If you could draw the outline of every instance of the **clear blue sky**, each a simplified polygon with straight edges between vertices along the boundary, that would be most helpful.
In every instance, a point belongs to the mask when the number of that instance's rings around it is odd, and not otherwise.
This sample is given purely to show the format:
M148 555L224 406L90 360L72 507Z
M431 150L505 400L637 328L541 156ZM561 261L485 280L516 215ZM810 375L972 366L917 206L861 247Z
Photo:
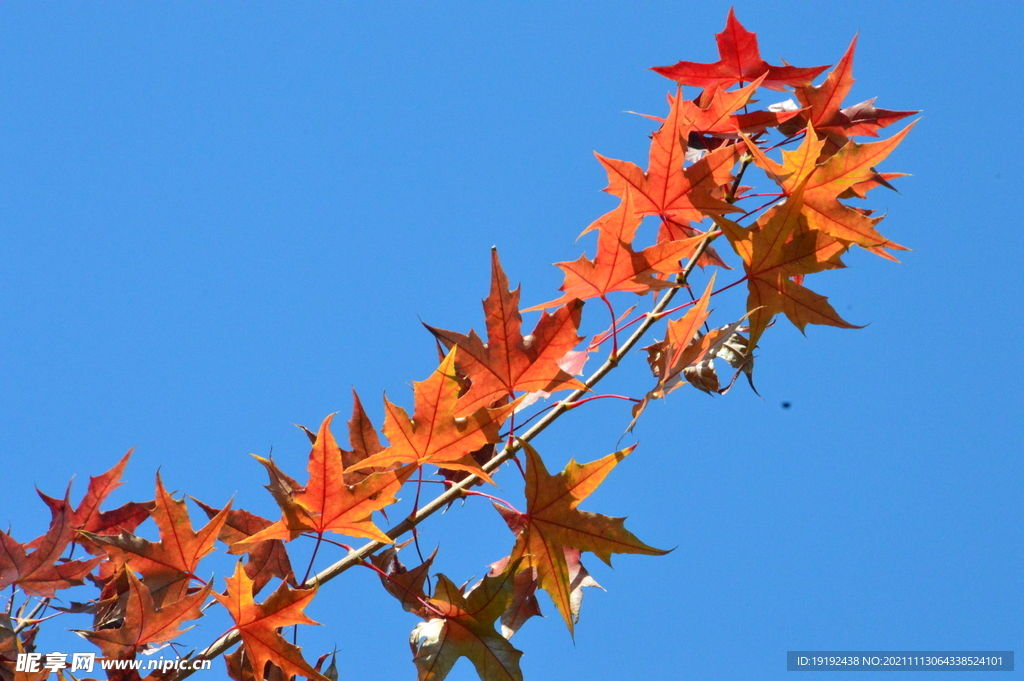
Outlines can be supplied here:
M411 407L410 381L427 377L437 360L420 320L452 330L480 329L492 243L529 305L553 298L562 277L550 262L575 259L589 242L572 243L582 228L614 205L592 151L644 163L651 123L623 111L662 112L670 82L645 69L685 59L712 62L729 3L223 3L4 3L0 9L0 519L22 542L44 531L48 515L33 486L57 496L74 474L77 492L133 445L138 448L116 502L151 498L157 468L168 488L275 517L261 467L246 454L273 452L286 470L304 480L305 438L291 423L315 426L330 412L349 413L354 385L379 425L382 395ZM1024 100L1016 65L1024 8L1019 2L746 2L735 8L772 63L833 64L859 30L853 102L877 96L879 107L924 110L924 119L882 169L913 173L873 203L888 214L881 231L913 249L899 266L856 252L848 270L821 275L819 287L860 332L810 326L806 339L784 322L767 332L757 364L758 397L742 387L716 400L686 388L651 408L635 433L641 444L582 508L629 518L628 526L651 545L678 548L667 557L617 556L614 571L586 560L607 593L588 589L574 645L551 604L515 637L527 679L783 678L789 649L1024 649L1022 610L1022 299L1021 160L1015 123ZM415 678L406 640L414 623L365 571L330 583L309 613L327 626L301 634L310 659L338 645L343 677L367 679ZM440 545L439 568L461 584L507 552L511 536L493 511L479 502L428 522L423 541ZM608 400L573 414L535 444L556 467L572 456L587 461L611 452L629 418L626 403ZM637 394L649 386L638 355L607 390ZM196 646L226 627L204 621ZM88 650L88 644L54 636L52 646ZM465 660L449 678L475 678ZM506 494L516 500L515 476L505 476ZM591 304L591 331L605 321Z

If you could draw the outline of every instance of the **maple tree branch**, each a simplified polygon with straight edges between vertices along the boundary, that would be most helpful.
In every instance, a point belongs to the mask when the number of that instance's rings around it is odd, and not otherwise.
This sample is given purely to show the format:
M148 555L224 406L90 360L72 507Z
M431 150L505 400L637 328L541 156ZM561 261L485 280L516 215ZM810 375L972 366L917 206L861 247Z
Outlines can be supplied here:
M565 413L573 408L573 403L585 395L610 372L660 318L662 312L667 308L675 294L686 281L715 234L709 233L698 245L685 267L676 277L677 287L669 290L629 337L584 383L584 388L576 390L515 441L481 467L489 474L514 457L524 443L531 441ZM417 511L391 528L386 535L393 540L410 531L424 520L464 495L467 490L479 480L478 476L470 475L447 489ZM316 588L334 579L351 568L364 562L374 553L389 545L379 541L371 541L334 563L304 582L300 588ZM196 656L193 660L209 660L221 655L238 643L241 637L237 630L232 630L219 638ZM193 673L194 669L181 669L172 679L180 681Z
M545 407L533 414L522 423L521 426L524 426L528 423L539 417L546 412L557 407L559 403L556 402ZM505 436L503 434L502 438L503 440ZM524 473L524 479L525 477L525 471Z
M726 196L726 201L733 204L736 200L736 194L739 188L742 179L745 172L753 160L753 157L746 153L741 160L741 167L735 178L733 183Z
M743 196L737 197L737 200L744 200L749 198L764 197L781 197L786 195L780 192L775 193L764 193L744 194Z
M19 624L15 627L14 632L15 636L23 630L32 623L32 622L40 612L42 610L49 605L50 599L46 598L40 600L33 609L27 616L18 618Z
M517 411L513 410L509 418L509 428L506 447L511 446L514 442L514 435L516 426L515 421ZM519 457L512 457L524 481L526 480L526 473L524 468L518 458ZM509 392L509 399L513 401L515 400L514 390Z

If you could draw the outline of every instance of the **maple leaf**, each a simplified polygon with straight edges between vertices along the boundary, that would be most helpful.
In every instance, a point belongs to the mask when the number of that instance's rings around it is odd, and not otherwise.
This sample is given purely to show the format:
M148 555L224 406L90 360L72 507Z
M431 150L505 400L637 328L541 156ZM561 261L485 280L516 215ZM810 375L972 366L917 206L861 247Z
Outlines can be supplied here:
M754 81L763 76L762 86L774 90L784 90L786 86L808 86L827 66L813 67L773 66L761 59L756 34L746 30L735 17L734 9L730 9L724 31L716 35L720 59L713 63L701 63L681 61L672 66L652 67L654 71L681 84L707 88L726 87L738 83Z
M554 307L573 300L600 297L615 291L632 292L641 295L653 290L674 287L673 283L656 277L657 274L669 274L681 271L680 260L689 257L706 235L701 234L684 240L660 243L638 252L634 251L630 245L641 219L633 209L632 192L628 192L619 206L599 220L597 255L593 261L583 255L577 261L556 263L565 273L565 280L560 289L565 293L559 298L524 310L530 311Z
M738 158L735 145L726 146L709 153L688 167L683 167L687 150L687 140L693 126L687 115L692 113L693 104L683 99L681 93L669 97L670 111L659 130L653 133L649 154L648 168L646 172L634 163L595 155L607 172L609 184L604 191L625 199L628 192L634 193L635 210L640 215L656 215L683 223L698 221L709 215L743 211L713 195L733 178L731 170Z
M757 221L757 229L746 229L725 218L715 218L717 223L743 260L748 284L747 310L750 316L749 348L754 348L773 316L782 311L801 332L808 323L836 326L842 328L861 328L844 321L825 299L794 281L792 277L845 267L839 259L848 247L846 243L821 231L808 229L802 212L805 184L801 184L785 202L766 213Z
M750 352L749 340L740 333L744 330L742 319L731 324L713 329L690 343L700 348L700 358L683 368L683 375L688 382L696 388L706 393L724 394L729 391L741 372L745 374L752 389L756 393L752 378L754 359ZM736 372L728 385L722 389L714 364L714 358L720 358L726 361Z
M662 218L657 239L658 243L669 241L678 241L697 236L704 237L708 233L695 228L689 224L684 224L668 218ZM726 263L717 252L714 247L709 245L695 264L702 268L713 266L728 270L734 269Z
M543 616L536 595L538 584L536 570L532 568L517 571L514 576L512 599L500 618L501 628L501 634L507 639L511 639L528 619L535 616ZM510 557L507 556L490 565L489 577L497 577L506 571Z
M380 452L384 449L379 440L377 432L365 411L357 394L353 388L353 412L348 424L350 450L341 449L341 456L343 465L346 469L351 468L365 459ZM343 474L346 484L353 485L364 479L374 472L381 472L381 469L364 469Z
M10 654L18 652L19 639L15 630L16 626L10 615L5 612L0 613L0 657L14 657Z
M821 132L837 135L836 146L842 146L846 138L854 136L878 136L878 129L886 127L919 111L895 111L875 108L873 99L842 109L842 103L856 80L852 77L853 59L857 40L855 36L844 56L820 86L807 85L796 88L795 93L802 106L807 107L792 124L792 129L786 128L787 133L794 132L808 123Z
M268 661L280 668L289 676L297 674L319 681L327 680L303 659L300 648L287 642L277 630L282 627L297 624L318 624L302 612L315 595L317 589L293 589L284 583L262 603L255 603L253 596L253 581L245 574L240 560L233 576L225 579L227 586L227 594L213 593L214 597L228 610L241 637L247 655L260 679Z
M765 76L761 76L751 84L739 89L730 91L720 87L705 89L695 101L682 100L681 89L675 96L669 95L670 108L677 107L682 130L691 129L693 134L699 133L723 136L731 136L741 132L749 134L763 132L769 127L775 127L799 115L801 109L757 111L740 114L735 113L748 105ZM641 114L648 118L665 124L665 120L659 117Z
M258 594L272 578L277 577L294 586L298 585L282 540L269 540L252 545L235 547L234 545L271 526L273 522L244 510L233 510L228 511L225 521L218 535L219 540L229 546L228 553L233 554L246 553L248 557L245 566L245 572L254 582L254 594ZM193 501L213 520L221 511L192 497Z
M688 382L704 392L718 392L723 395L730 389L741 371L746 374L752 390L756 393L752 378L754 358L750 353L747 339L739 335L740 326L750 313L733 323L702 334L698 328L706 321L707 313L705 299L711 292L712 282L696 305L683 318L669 321L665 339L644 348L648 354L648 362L657 383L631 410L632 419L625 432L632 432L650 402L659 399ZM724 389L720 389L713 361L715 357L722 357L737 371L729 385Z
M889 182L892 180L909 176L905 173L878 173L876 172L872 179L856 183L840 194L837 198L842 199L857 198L866 199L869 191L880 186L883 186L898 192L898 190Z
M403 609L425 618L429 617L429 611L425 606L429 598L424 591L424 586L429 574L429 570L437 554L437 549L416 568L407 569L398 558L398 550L408 544L407 542L398 548L391 546L371 557L371 562L381 571L379 575L384 588L401 603Z
M140 647L150 643L158 643L172 640L192 627L181 629L181 625L184 621L197 619L202 616L201 607L212 589L209 584L198 591L173 602L165 602L162 608L157 608L150 590L136 577L131 569L124 569L128 584L128 596L123 621L119 627L94 630L74 630L79 634L96 644L108 658L131 659Z
M25 594L49 598L54 598L56 590L81 584L84 578L103 558L80 561L59 562L64 551L74 537L73 512L66 497L53 515L48 532L24 546L0 530L0 589L13 585L21 588ZM30 547L35 549L30 553L26 549Z
M866 183L877 182L880 176L874 167L887 157L913 127L912 123L891 138L877 142L861 144L851 141L822 163L817 163L826 142L818 137L813 126L809 124L805 139L798 149L783 152L783 164L779 164L768 157L751 141L746 141L756 164L774 178L788 195L792 195L798 186L803 186L802 209L809 228L858 245L883 257L895 260L885 249L909 250L883 236L874 228L882 218L870 218L865 212L841 203L839 198L855 187L864 188Z
M668 321L665 339L646 348L652 370L659 382L651 394L652 398L662 397L680 384L679 374L688 366L699 358L700 348L693 348L692 341L699 333L711 312L708 308L715 278L711 277L703 294L682 318Z
M0 616L0 630L4 635L0 637L6 644L0 654L0 679L14 681L47 681L51 675L50 671L42 666L35 672L19 671L17 661L19 655L34 650L33 643L36 634L39 630L37 626L24 630L21 639L14 634L14 623L8 615L4 614Z
M417 466L432 464L448 469L467 471L489 482L494 483L470 454L486 444L500 442L498 431L500 425L516 407L516 401L494 408L481 408L464 418L456 417L456 405L460 388L455 367L457 348L453 347L439 366L426 381L414 383L414 414L411 419L405 410L385 399L385 421L383 431L390 444L387 448L357 464L358 469L373 466L391 467L397 464L413 464Z
M474 665L481 681L523 681L518 659L523 655L495 630L494 623L508 607L512 599L514 575L518 564L514 562L509 569L497 576L487 576L465 596L444 574L438 574L434 596L428 601L435 612L441 615L432 617L413 629L410 639L419 681L443 681L459 657L467 657Z
M272 663L268 664L265 669L265 674L257 676L252 667L250 659L245 653L244 646L239 648L234 652L224 656L228 676L235 681L290 681L296 677L287 675L278 667Z
M73 530L84 530L93 534L112 535L122 531L133 532L150 514L152 503L129 502L116 509L100 512L100 507L108 495L122 484L121 477L134 449L127 452L113 468L98 476L90 477L87 492L71 516L70 525ZM103 553L102 548L82 535L77 535L73 540L95 556ZM39 495L50 508L52 514L56 515L64 502L49 496L39 491ZM71 493L69 484L67 493Z
M597 488L615 465L634 449L635 445L587 464L578 464L572 459L562 472L553 476L549 474L539 454L528 443L522 443L526 458L526 513L518 513L499 505L495 506L517 538L509 560L520 561L519 570L536 569L538 585L547 591L566 622L571 633L574 629L573 588L565 547L592 552L609 565L612 553L630 553L652 555L663 555L669 552L648 546L624 528L624 518L615 518L576 509L578 504Z
M389 543L393 541L371 522L372 513L396 502L395 495L415 468L410 465L397 470L374 473L352 486L346 485L343 476L344 469L339 447L330 430L333 414L327 417L321 425L311 452L308 465L309 481L305 487L296 489L292 480L282 519L235 544L233 549L241 549L272 539L294 539L304 532L314 532L321 535L327 531Z
M353 412L348 422L349 440L351 450L340 449L341 458L345 469L344 478L346 485L353 485L361 481L374 472L379 472L385 469L377 467L358 470L349 470L366 458L385 449L380 443L376 430L365 411L358 395L353 388ZM312 444L316 443L317 434L311 431L304 426L299 425Z
M510 290L507 278L501 266L496 249L492 249L492 274L490 295L483 301L488 341L485 345L474 330L468 335L426 326L446 347L458 346L459 350L455 359L456 369L470 379L471 385L468 392L460 397L455 412L456 417L467 416L505 396L514 399L514 391L552 393L560 390L584 388L583 384L561 368L557 363L583 339L577 334L583 303L572 300L552 314L543 313L532 333L524 339L521 328L522 320L519 310L520 289Z
M83 533L88 538L103 545L115 568L127 565L133 570L141 573L157 607L163 604L179 600L186 595L190 581L195 575L199 562L214 549L214 544L230 509L230 503L197 532L193 530L185 502L176 500L164 489L159 473L156 477L156 496L152 516L159 530L161 542L155 543L126 532L111 536Z
M543 616L535 594L539 585L536 567L516 571L512 601L501 617L501 629L503 637L511 639L528 619L534 616ZM573 622L578 624L583 595L583 587L603 588L591 576L581 562L581 550L565 546L564 553L569 575L570 599L570 610ZM490 576L496 576L505 570L510 558L506 557L491 565Z

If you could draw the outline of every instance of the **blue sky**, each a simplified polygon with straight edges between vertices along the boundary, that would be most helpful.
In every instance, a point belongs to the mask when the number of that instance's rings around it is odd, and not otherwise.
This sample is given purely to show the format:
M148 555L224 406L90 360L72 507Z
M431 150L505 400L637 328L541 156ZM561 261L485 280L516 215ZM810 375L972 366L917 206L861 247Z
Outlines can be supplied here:
M33 487L58 495L73 475L77 491L134 445L136 452L115 502L151 498L158 468L168 488L274 517L261 467L246 454L272 452L284 468L304 480L305 437L290 424L316 426L329 412L349 413L354 385L378 425L382 394L411 408L410 380L423 380L436 364L433 344L419 321L454 330L481 329L492 244L529 305L554 298L562 276L549 263L575 259L590 242L572 243L583 227L615 205L592 151L644 164L651 122L622 112L662 113L670 82L645 69L681 60L712 61L728 3L597 3L298 4L3 4L0 11L0 450L4 469L0 520L22 542L45 531L47 514ZM784 322L767 332L757 362L758 397L742 387L720 399L683 389L650 408L635 433L639 446L582 508L620 517L647 543L676 550L665 558L620 556L610 571L591 556L587 564L608 593L589 589L574 644L550 604L515 637L527 679L782 678L787 649L1013 650L1022 648L1022 366L1018 353L1024 248L1017 205L1023 171L1013 123L1024 98L1012 61L1024 24L1021 3L874 3L756 2L735 6L771 63L834 64L859 31L852 103L876 96L882 108L924 110L924 119L882 168L914 174L871 203L888 214L881 231L913 249L897 265L854 252L847 270L821 275L817 287L859 331L810 326L806 338ZM301 634L310 658L338 646L343 673L368 679L415 678L405 641L416 619L402 612L367 571L330 583L308 612L326 626ZM427 522L422 539L440 547L439 568L460 584L506 553L512 537L487 505L472 503ZM629 419L626 403L606 399L572 414L535 443L553 467L610 453ZM639 355L601 389L638 395L650 386ZM194 643L205 643L227 625L203 622ZM740 294L715 304L726 316L743 306ZM516 500L516 477L505 473L503 493ZM475 678L466 660L448 678ZM590 332L605 322L591 302Z

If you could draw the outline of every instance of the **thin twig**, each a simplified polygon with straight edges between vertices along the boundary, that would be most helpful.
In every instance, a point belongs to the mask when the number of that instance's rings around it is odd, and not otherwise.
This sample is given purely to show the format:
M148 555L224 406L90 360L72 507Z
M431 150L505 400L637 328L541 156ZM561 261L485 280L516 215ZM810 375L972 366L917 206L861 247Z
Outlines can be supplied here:
M49 605L50 600L48 597L40 600L29 614L23 618L19 617L19 623L14 630L14 634L17 635L30 624L43 609Z

